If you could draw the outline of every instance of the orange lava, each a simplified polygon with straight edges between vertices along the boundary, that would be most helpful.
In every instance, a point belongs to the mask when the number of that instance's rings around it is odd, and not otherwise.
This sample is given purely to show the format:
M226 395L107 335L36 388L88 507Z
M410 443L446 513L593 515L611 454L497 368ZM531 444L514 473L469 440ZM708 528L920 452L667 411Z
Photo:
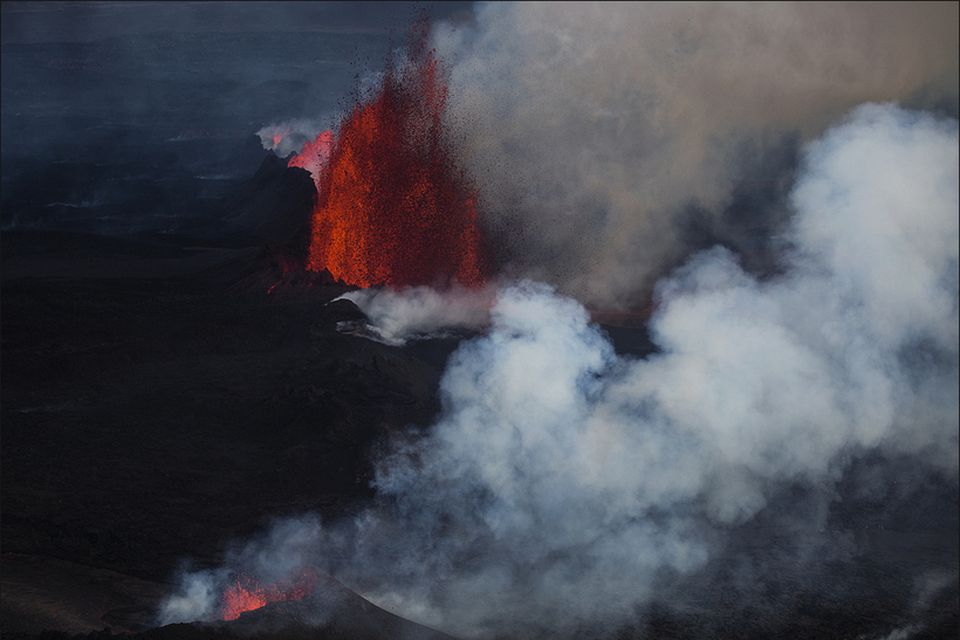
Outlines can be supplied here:
M306 267L311 271L327 270L336 278L354 285L446 285L455 280L466 286L478 286L485 282L475 193L447 149L442 123L447 91L441 68L433 51L424 49L423 42L414 45L411 64L401 70L390 68L373 99L357 105L342 123L336 141L331 134L330 151L319 172L317 204L315 208Z
M316 575L311 571L305 570L293 582L281 582L263 585L248 576L240 576L223 592L221 615L222 619L228 621L235 620L243 613L261 608L271 603L278 602L302 600L314 590L316 583Z
M288 167L300 167L310 172L318 191L320 190L320 179L322 172L328 161L334 144L334 135L332 131L327 130L322 132L312 141L306 143L299 154L294 155L288 162Z

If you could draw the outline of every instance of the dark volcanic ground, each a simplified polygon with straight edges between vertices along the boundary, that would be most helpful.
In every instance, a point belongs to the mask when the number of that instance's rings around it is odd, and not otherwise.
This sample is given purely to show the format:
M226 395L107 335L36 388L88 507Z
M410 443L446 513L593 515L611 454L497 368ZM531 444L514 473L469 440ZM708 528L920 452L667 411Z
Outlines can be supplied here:
M3 238L4 273L42 272L46 277L8 277L3 282L2 332L3 631L37 631L50 627L76 633L101 628L134 629L148 622L178 563L187 555L215 564L227 541L253 533L272 517L312 510L330 518L355 507L368 492L367 449L388 429L429 422L436 409L434 391L449 344L404 351L336 332L334 322L350 315L349 306L324 304L345 290L335 285L305 287L293 294L282 286L267 296L271 261L256 249L184 248L158 242L135 242L71 234L4 233ZM55 270L73 261L84 268Z

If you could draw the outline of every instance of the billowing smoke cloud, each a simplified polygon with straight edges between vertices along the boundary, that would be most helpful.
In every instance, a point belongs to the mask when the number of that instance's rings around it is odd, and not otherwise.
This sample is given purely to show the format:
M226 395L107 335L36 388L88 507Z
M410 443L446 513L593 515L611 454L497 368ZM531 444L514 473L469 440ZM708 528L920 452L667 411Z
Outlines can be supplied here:
M349 300L358 306L370 321L364 328L370 337L394 346L402 346L407 340L437 337L455 330L475 331L484 328L489 323L490 311L496 292L493 288L470 289L455 287L442 291L427 287L411 287L403 289L362 289L349 292L337 299Z
M781 230L785 209L738 202L732 196L745 186L755 192L792 175L790 141L814 136L845 111L862 102L895 100L956 111L958 61L957 4L877 3L634 3L491 3L478 7L474 25L439 25L433 36L441 58L451 65L448 115L460 156L480 190L485 224L507 272L554 283L582 301L602 306L631 306L689 247L682 227L691 210L707 213L708 227L721 226L728 241L751 249L758 233Z
M759 521L797 537L815 536L826 524L834 488L857 459L890 460L873 481L902 487L921 469L955 482L958 466L958 123L888 105L865 105L805 151L801 175L792 192L784 273L760 281L745 271L731 252L720 247L700 253L656 285L651 333L660 351L642 360L619 356L579 303L546 285L523 281L498 292L487 335L465 343L451 356L441 387L444 412L427 436L399 437L377 463L378 504L353 520L327 526L308 560L393 612L466 637L612 634L659 593L682 595L721 553L731 532ZM802 541L785 567L823 561L813 542ZM821 497L809 504L793 495L787 509L775 508L775 496L802 486ZM192 592L207 593L187 577L177 610L188 611ZM772 567L756 562L747 582L763 585ZM919 575L917 593L927 589L929 575ZM956 583L955 571L938 580Z

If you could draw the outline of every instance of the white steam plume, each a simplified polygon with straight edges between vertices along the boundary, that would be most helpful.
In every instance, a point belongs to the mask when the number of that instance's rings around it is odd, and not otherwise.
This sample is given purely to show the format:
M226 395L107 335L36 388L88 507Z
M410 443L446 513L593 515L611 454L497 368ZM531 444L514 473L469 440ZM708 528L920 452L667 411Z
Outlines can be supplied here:
M336 299L346 299L357 305L370 321L364 329L369 336L392 346L401 346L409 340L438 337L457 329L478 330L488 325L490 312L496 292L491 288L471 289L456 287L441 291L428 287L421 286L401 289L363 289L348 292Z
M463 344L451 357L441 385L444 412L427 436L398 442L377 465L378 505L355 519L326 529L310 560L377 603L401 615L466 637L613 634L666 584L692 576L721 551L724 534L757 518L788 519L772 507L771 496L788 486L832 487L852 460L868 455L903 459L955 482L958 466L958 124L888 105L865 105L808 149L791 201L795 214L786 234L791 247L786 273L761 282L744 271L731 252L717 248L697 255L656 287L659 306L650 327L660 352L642 360L618 356L582 306L545 285L523 282L499 291L488 335ZM910 477L891 464L886 482L908 482Z
M685 256L685 239L677 228L692 207L712 213L716 226L736 187L779 178L766 157L795 137L810 138L854 105L869 101L907 101L956 109L958 64L957 3L494 3L479 5L473 24L440 24L432 36L441 58L452 67L447 115L459 157L479 188L485 225L509 273L551 282L584 302L602 307L631 306L670 265ZM754 212L751 227L777 223L783 217L772 211ZM750 228L731 230L751 238ZM792 167L779 168L788 177Z

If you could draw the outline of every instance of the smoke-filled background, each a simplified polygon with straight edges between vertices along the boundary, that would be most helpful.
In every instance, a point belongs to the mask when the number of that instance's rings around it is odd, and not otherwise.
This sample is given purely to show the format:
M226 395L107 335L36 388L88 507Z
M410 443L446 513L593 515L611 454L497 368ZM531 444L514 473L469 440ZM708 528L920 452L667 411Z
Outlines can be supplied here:
M484 223L510 272L550 280L585 302L609 306L628 306L649 290L654 280L694 245L719 241L747 252L751 270L772 269L771 236L779 232L786 216L783 199L796 169L796 147L860 102L892 100L957 116L957 8L956 4L835 3L810 5L786 3L659 3L616 4L490 3L476 7L474 25L440 25L432 40L451 67L449 120L464 162L479 187L486 213Z

